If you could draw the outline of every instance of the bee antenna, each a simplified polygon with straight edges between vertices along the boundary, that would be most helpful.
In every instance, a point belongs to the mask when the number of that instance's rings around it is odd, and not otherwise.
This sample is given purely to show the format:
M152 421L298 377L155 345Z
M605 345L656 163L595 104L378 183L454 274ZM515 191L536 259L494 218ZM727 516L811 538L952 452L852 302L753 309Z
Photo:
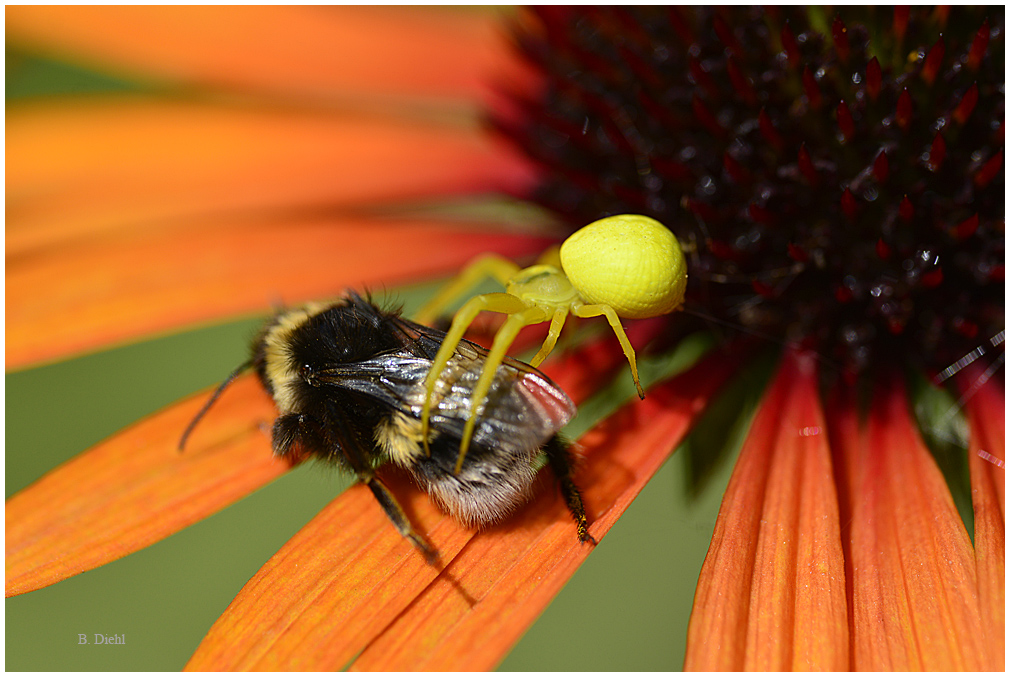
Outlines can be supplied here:
M198 423L204 416L225 390L241 373L252 366L253 361L249 360L237 367L218 387L205 404L195 416L182 434L178 447L179 452L183 451L188 438Z

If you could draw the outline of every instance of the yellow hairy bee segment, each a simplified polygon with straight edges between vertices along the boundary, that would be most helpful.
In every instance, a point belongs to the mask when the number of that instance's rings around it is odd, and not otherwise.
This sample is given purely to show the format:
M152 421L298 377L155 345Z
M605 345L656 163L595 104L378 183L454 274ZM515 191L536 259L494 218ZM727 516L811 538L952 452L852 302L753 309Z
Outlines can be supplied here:
M382 452L389 456L391 460L402 468L409 469L423 454L421 446L422 430L421 421L400 411L394 411L390 417L380 422L374 432L375 441Z
M611 306L619 317L634 319L653 317L669 313L682 306L687 280L687 267L681 247L672 232L656 220L640 215L616 215L593 222L570 236L561 246L560 257L564 273L586 303Z

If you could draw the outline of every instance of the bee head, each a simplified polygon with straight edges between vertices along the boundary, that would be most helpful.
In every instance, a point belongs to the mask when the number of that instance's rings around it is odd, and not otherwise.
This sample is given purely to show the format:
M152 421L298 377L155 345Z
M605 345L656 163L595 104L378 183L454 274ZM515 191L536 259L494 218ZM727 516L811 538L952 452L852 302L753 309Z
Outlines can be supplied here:
M351 294L335 304L314 303L281 312L268 323L256 340L253 350L253 363L265 387L283 412L296 411L298 407L300 388L321 386L315 375L329 367L350 364L371 358L380 353L400 348L394 333L383 325L390 322L390 316L356 295Z

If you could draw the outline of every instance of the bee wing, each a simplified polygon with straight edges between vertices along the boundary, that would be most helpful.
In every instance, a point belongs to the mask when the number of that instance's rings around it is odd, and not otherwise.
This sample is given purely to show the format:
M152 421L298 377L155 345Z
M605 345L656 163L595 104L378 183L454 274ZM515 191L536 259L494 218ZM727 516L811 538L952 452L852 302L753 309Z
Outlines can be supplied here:
M575 415L576 408L565 392L539 371L509 357L498 369L474 432L472 444L525 451L539 448ZM321 381L368 395L420 420L425 394L425 382L444 333L396 317L404 339L404 348L354 363L327 368L316 375ZM472 392L480 377L487 351L473 343L464 341L460 344L436 384L435 406L430 416L430 426L441 433L459 439L470 413Z
M504 364L499 366L475 428L473 440L480 444L503 447L503 443L512 443L518 448L540 447L575 415L575 406L565 393L544 375L524 365L526 369L520 370L511 365ZM472 394L480 377L484 362L484 350L478 358L467 355L470 351L458 352L453 356L436 383L436 399L431 418L437 429L459 438L471 411ZM420 418L425 393L423 380L420 387L408 402L413 415Z
M420 357L426 357L430 362L434 360L443 341L446 333L405 319L401 317L396 317L391 319L399 331L405 346L409 346L412 353ZM488 351L479 345L465 339L461 339L456 349L456 356L467 360L483 362L488 355ZM567 396L542 373L532 366L509 356L505 356L502 363L517 372L536 375L556 389L571 404Z

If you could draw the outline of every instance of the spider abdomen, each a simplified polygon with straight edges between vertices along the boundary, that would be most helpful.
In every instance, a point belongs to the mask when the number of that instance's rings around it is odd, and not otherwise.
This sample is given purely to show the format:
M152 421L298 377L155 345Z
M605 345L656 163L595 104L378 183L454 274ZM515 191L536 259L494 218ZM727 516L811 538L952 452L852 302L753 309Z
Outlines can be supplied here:
M681 248L673 233L661 223L641 215L616 215L593 222L570 236L561 246L560 255L564 272L586 303L609 305L621 317L630 319L654 317L672 312L682 304L687 282L687 268Z

